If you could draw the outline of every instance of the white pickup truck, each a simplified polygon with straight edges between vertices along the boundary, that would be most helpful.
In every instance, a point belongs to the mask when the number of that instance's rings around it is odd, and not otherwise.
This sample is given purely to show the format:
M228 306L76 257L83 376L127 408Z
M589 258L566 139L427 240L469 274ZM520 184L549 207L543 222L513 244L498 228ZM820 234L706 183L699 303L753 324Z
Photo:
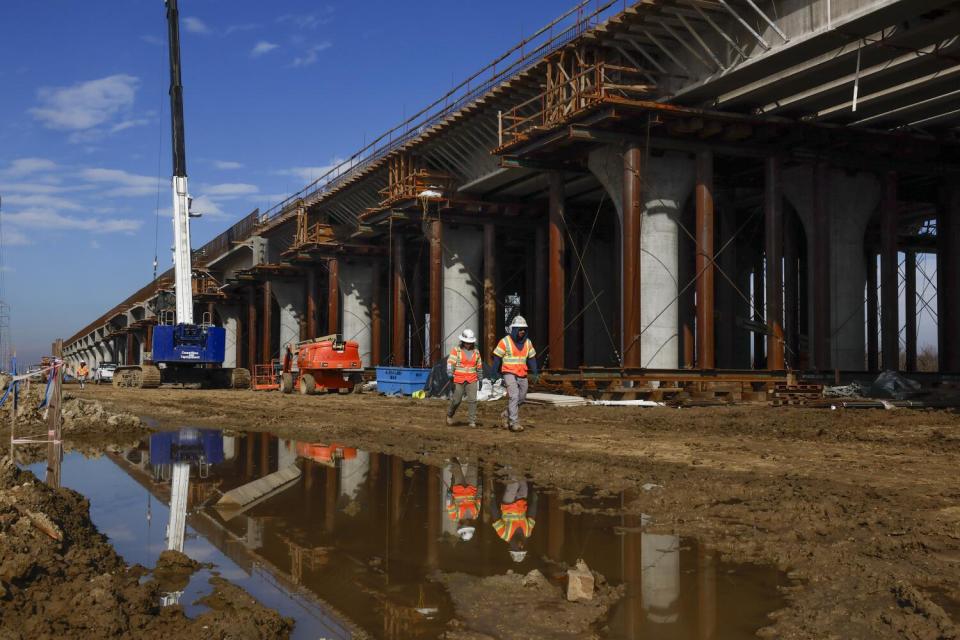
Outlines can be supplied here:
M94 378L96 383L99 384L103 383L112 384L115 369L117 368L117 363L103 362L98 365L94 373Z

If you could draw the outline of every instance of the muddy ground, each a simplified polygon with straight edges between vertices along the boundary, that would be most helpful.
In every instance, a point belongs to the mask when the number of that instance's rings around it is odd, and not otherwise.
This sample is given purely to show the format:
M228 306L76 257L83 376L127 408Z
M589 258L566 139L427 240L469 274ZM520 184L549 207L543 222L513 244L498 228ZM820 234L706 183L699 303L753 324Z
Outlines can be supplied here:
M732 560L777 564L793 578L786 609L776 612L760 636L790 638L957 638L960 591L960 415L947 411L833 411L822 409L743 407L672 409L523 407L526 432L515 434L494 428L503 401L480 405L481 428L446 427L442 402L373 396L286 396L276 393L167 389L133 392L100 387L84 392L113 410L130 412L170 428L188 425L271 432L298 440L333 441L436 463L453 455L476 456L526 469L536 482L576 492L588 485L609 492L627 491L629 511L653 515L653 528L701 538ZM646 483L662 485L662 489L643 491Z

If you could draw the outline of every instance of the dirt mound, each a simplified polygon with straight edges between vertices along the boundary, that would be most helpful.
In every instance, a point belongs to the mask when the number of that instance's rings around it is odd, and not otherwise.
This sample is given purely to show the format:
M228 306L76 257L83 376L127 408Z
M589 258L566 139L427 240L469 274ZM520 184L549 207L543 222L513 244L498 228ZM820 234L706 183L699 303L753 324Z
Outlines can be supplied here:
M219 579L211 579L214 591L203 600L211 609L191 621L179 606L160 608L160 585L155 579L140 583L143 567L128 567L89 520L89 501L69 489L53 489L39 482L31 473L18 470L7 457L0 460L0 638L58 637L63 638L100 638L138 636L146 638L179 637L260 638L287 638L293 623L263 607L238 588Z
M62 410L63 421L62 426L63 433L67 435L81 435L102 433L117 434L126 434L143 431L148 427L133 413L110 411L98 400L81 397L74 392L64 392ZM24 432L46 423L47 411L45 407L41 408L47 386L40 384L32 384L29 388L23 387L19 395L17 415L18 419L18 432Z

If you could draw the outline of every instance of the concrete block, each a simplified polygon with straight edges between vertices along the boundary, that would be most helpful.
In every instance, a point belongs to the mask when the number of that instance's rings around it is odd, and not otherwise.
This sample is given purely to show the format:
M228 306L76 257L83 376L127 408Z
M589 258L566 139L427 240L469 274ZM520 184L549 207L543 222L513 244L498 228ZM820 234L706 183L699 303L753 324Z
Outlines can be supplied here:
M567 601L592 601L595 581L593 575L584 561L580 558L574 568L568 570Z

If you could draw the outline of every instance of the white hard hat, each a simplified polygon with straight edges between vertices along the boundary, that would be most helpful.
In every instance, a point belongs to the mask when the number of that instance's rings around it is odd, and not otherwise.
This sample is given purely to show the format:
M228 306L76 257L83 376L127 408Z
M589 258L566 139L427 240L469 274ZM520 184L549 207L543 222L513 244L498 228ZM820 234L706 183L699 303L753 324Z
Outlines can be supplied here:
M465 329L460 335L458 339L462 342L472 343L476 343L476 338L473 330L469 329Z
M510 550L509 552L512 559L515 563L523 562L528 552L524 550Z
M513 320L510 326L512 328L516 327L519 328L527 328L528 326L527 322L523 316L517 315Z
M471 526L465 526L457 529L457 533L462 541L467 542L471 540L474 535L475 531L475 527Z

